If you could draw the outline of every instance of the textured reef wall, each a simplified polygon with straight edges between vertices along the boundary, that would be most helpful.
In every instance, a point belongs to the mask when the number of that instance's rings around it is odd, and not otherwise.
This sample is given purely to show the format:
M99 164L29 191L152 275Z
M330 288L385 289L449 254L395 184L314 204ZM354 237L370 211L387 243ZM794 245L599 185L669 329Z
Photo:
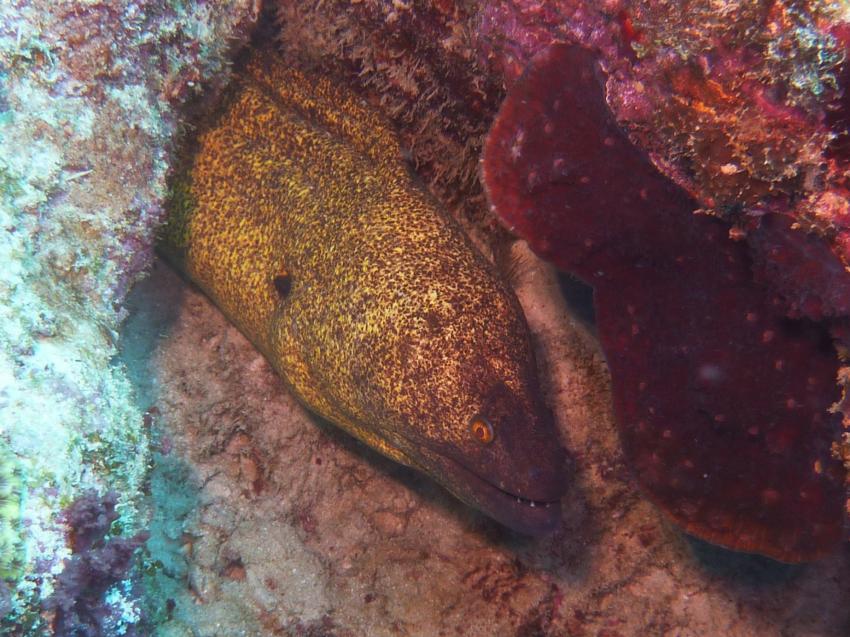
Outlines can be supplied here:
M399 128L403 147L407 148L417 172L444 201L462 207L466 214L476 216L481 210L482 196L477 174L477 166L484 135L503 95L500 76L488 73L488 65L479 58L476 36L481 2L396 2L370 1L355 3L298 2L293 0L266 3L274 13L281 50L291 59L317 66L344 77L371 97Z
M113 533L131 533L146 524L138 506L149 457L143 419L121 365L113 363L123 298L150 260L154 229L161 218L167 159L178 122L174 111L206 78L226 79L227 53L255 20L258 7L248 0L212 4L169 2L4 2L0 8L0 201L2 273L0 277L0 434L2 450L1 567L4 582L0 596L5 634L47 634L45 623L62 603L50 605L42 617L39 606L60 585L64 599L74 598L73 580L82 586L91 581L77 571L55 584L74 545L69 536L74 516L60 513L90 489L120 493ZM113 616L97 619L109 634L119 634L121 621L138 619L138 609L127 588L113 587L108 592ZM66 612L57 634L77 634ZM116 579L124 569L114 568Z

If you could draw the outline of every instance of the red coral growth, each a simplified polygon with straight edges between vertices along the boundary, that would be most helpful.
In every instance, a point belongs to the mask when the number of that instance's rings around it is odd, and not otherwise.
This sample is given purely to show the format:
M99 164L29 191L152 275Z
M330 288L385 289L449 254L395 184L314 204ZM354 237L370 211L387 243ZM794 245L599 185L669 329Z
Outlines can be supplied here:
M648 158L628 141L608 109L594 55L582 47L555 44L537 56L507 98L486 142L483 169L484 184L496 213L540 254L594 285L599 335L612 375L615 408L625 453L647 494L689 532L715 543L792 562L817 558L832 550L842 537L844 469L829 451L840 432L839 420L827 410L840 397L835 382L839 365L826 330L814 323L786 318L794 310L754 272L747 244L729 240L727 226L711 217L691 214L698 206L684 190L659 174ZM789 236L781 218L767 215L762 233L766 254ZM795 252L790 261L804 263Z

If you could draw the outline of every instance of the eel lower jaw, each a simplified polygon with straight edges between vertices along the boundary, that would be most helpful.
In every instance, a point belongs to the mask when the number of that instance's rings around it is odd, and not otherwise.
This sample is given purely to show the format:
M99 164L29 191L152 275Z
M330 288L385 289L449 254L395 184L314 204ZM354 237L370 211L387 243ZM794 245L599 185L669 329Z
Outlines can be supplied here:
M418 459L417 466L433 476L443 486L464 502L480 510L506 527L523 534L535 537L539 537L552 533L561 525L561 500L548 500L540 501L527 499L505 490L483 478L451 458L435 453L429 453L426 457Z
M542 537L556 531L561 523L561 499L532 500L513 493L485 479L456 460L427 445L406 441L400 446L397 441L383 439L384 453L398 462L420 471L434 480L467 505L479 510L511 530L533 537ZM565 474L564 485L567 479Z

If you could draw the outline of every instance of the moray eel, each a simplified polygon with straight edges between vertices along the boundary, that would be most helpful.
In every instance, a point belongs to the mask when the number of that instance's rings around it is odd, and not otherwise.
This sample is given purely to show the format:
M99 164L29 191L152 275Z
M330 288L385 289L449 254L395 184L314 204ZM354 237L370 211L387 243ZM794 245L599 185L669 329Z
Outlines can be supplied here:
M304 405L393 460L428 474L463 501L513 529L535 536L550 531L560 523L559 499L566 488L565 457L551 416L541 397L528 327L513 291L453 221L409 174L398 142L387 122L354 94L321 77L303 74L268 55L254 54L214 116L200 128L190 160L174 181L170 215L159 247L262 352Z

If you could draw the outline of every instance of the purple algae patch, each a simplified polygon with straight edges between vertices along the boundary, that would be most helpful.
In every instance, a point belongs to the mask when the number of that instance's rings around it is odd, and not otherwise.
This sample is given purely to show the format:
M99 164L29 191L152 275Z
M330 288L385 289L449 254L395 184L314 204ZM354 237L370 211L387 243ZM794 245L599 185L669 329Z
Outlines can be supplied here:
M119 517L115 510L117 497L114 491L99 497L94 491L82 496L72 503L65 513L66 522L70 528L72 556L67 562L63 571L57 578L53 595L44 602L45 609L53 612L53 634L59 637L101 637L109 634L106 625L112 611L105 603L104 597L109 588L125 578L132 563L134 552L147 540L148 534L143 532L131 537L107 537L111 525Z

